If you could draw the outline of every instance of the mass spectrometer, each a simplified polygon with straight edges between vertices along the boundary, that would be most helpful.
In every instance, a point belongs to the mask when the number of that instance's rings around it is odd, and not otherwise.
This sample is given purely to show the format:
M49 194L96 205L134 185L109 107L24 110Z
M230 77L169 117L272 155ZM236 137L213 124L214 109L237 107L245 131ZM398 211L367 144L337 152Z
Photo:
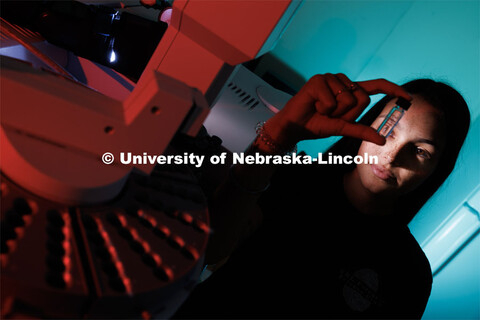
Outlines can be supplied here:
M202 134L204 128L225 139L224 147L240 150L254 137L248 135L240 142L231 139L221 126L235 118L228 118L227 113L246 112L245 119L237 122L236 132L241 132L241 122L250 130L251 123L272 115L290 97L277 91L240 65L269 51L299 6L300 1L194 1L174 0L171 24L148 21L128 10L143 5L138 1L2 1L1 38L1 253L2 317L59 318L169 318L198 283L210 231L206 195L193 169L187 165L165 166L144 163L124 165L118 161L118 155L123 152L171 155L179 152L178 140L200 152L213 152L221 145L218 138ZM162 34L152 53L143 61L135 50L148 52L148 45L135 45L135 38L159 38L158 33ZM98 58L79 44L92 44L105 58Z

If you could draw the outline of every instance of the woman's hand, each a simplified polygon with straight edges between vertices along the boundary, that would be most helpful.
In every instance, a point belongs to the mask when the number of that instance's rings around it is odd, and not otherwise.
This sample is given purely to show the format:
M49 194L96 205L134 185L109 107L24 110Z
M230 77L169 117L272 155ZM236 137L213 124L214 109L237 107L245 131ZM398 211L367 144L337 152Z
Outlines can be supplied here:
M286 148L293 146L301 140L323 138L333 136L349 136L372 142L381 145L385 144L385 138L381 136L371 127L355 123L356 120L370 103L370 95L382 93L411 100L411 96L401 87L384 79L379 79L354 83L343 74L326 74L313 76L286 105L283 109L268 121L265 126L266 132L277 144Z

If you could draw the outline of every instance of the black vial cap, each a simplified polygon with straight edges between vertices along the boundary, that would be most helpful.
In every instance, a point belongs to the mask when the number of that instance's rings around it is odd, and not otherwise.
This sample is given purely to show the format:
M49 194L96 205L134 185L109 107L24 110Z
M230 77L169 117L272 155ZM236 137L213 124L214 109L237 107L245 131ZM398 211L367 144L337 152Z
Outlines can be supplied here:
M396 104L405 110L409 110L407 109L411 106L411 102L401 97L400 96L397 100Z

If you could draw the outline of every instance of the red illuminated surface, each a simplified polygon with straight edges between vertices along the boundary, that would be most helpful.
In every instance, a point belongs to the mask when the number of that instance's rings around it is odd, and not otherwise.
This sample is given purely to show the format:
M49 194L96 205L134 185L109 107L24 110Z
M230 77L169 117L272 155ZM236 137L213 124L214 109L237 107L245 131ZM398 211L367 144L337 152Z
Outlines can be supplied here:
M118 153L126 150L139 154L146 152L157 154L164 152L176 132L195 137L208 113L209 106L203 95L213 88L219 90L223 84L215 82L225 64L235 65L255 58L290 1L257 1L253 7L250 1L190 1L175 0L170 26L135 89L125 98L115 99L50 71L34 69L30 64L2 58L1 106L2 235L2 251L1 255L2 281L2 315L17 312L19 303L27 306L40 318L56 317L69 318L88 316L100 318L117 314L151 318L159 304L165 303L165 315L173 312L169 298L179 294L171 288L191 288L181 292L185 297L197 281L202 268L202 260L210 230L205 198L196 183L189 182L181 188L191 188L202 197L195 199L166 190L157 190L133 181L132 166L104 165L100 159L104 152ZM161 208L134 200L133 194L139 191L150 193L150 198L161 198L168 206ZM156 306L136 304L143 297L156 302ZM155 169L152 165L137 168L147 176ZM186 177L174 178L172 183L179 183ZM129 207L131 202L139 207L135 211ZM117 219L109 219L109 213L113 213ZM14 213L6 217L11 207ZM17 206L19 199L25 202Z

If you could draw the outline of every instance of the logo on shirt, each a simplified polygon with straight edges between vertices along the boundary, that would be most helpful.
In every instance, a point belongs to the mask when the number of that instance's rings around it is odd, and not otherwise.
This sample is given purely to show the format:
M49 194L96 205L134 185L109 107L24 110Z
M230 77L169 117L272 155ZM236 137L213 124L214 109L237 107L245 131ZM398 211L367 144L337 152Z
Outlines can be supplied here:
M379 275L374 269L364 268L355 271L341 270L340 273L340 279L343 283L343 296L347 305L354 311L363 312L365 311L373 305L380 306L383 304L382 299L378 296L379 282Z

